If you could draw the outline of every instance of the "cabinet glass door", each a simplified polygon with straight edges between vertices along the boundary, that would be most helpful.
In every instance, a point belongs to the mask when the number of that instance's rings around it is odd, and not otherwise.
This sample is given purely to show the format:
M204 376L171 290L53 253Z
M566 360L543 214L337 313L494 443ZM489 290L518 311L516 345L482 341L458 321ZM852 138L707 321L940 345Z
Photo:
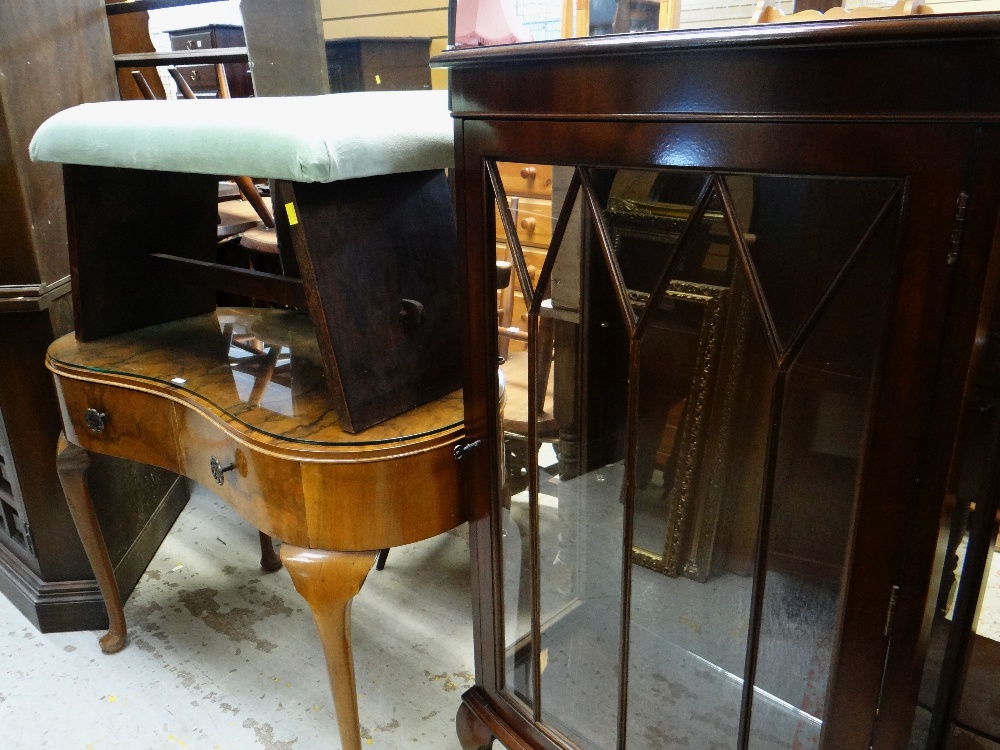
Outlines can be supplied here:
M903 186L902 180L552 166L551 208L535 199L531 214L522 213L516 169L489 161L485 171L496 198L497 269L511 268L511 285L498 291L503 386L500 505L504 665L499 686L520 710L552 736L582 748L657 750L666 747L800 749L819 747L860 487L864 479L870 413L895 280L892 275Z

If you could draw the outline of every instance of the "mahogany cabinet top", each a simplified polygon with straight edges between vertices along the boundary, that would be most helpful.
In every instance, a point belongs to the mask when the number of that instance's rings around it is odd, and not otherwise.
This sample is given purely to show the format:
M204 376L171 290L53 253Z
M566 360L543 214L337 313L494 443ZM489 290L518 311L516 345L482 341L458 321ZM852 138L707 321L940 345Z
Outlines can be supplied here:
M935 120L990 121L1000 116L1000 14L987 13L777 24L620 35L447 50L432 60L432 66L449 68L453 115L460 118L504 117L593 119L713 119L721 116L826 121L866 119L909 121Z

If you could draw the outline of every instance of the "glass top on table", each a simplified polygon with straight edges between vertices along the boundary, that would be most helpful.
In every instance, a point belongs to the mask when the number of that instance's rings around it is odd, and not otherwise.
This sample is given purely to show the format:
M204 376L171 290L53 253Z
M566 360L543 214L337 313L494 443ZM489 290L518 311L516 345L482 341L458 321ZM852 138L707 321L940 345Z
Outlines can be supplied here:
M338 424L311 319L303 312L262 308L220 308L212 313L83 343L70 334L55 341L49 348L49 358L59 365L93 372L146 380L197 398L249 429L284 441L328 446L357 446L390 444L438 434L455 428L463 421L463 402L460 390L354 435L346 432Z

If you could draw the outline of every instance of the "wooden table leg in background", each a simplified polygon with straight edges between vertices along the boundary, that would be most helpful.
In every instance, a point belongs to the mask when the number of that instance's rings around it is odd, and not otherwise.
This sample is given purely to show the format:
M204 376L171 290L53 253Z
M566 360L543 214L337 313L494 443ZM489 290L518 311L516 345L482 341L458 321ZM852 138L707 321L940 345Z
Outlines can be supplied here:
M272 538L263 532L259 532L259 537L261 548L261 557L260 564L262 569L267 572L274 572L278 570L282 567L281 561L279 556L274 549Z
M361 750L361 743L350 629L352 599L359 593L379 551L359 552L341 552L305 549L285 544L280 548L280 557L291 577L297 591L307 601L316 622L326 659L343 750Z
M122 650L126 642L126 627L124 613L112 563L99 525L90 494L86 475L90 465L89 452L67 440L62 432L58 442L56 464L57 472L75 525L100 588L109 616L109 630L100 640L100 646L105 653L112 654Z

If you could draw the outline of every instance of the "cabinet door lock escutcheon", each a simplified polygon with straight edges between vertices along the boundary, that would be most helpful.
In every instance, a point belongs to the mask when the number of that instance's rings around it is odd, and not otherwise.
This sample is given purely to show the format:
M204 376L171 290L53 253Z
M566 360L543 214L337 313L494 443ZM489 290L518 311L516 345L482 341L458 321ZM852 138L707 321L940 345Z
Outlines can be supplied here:
M453 451L456 460L461 460L468 452L482 444L481 438L466 444L455 444Z

